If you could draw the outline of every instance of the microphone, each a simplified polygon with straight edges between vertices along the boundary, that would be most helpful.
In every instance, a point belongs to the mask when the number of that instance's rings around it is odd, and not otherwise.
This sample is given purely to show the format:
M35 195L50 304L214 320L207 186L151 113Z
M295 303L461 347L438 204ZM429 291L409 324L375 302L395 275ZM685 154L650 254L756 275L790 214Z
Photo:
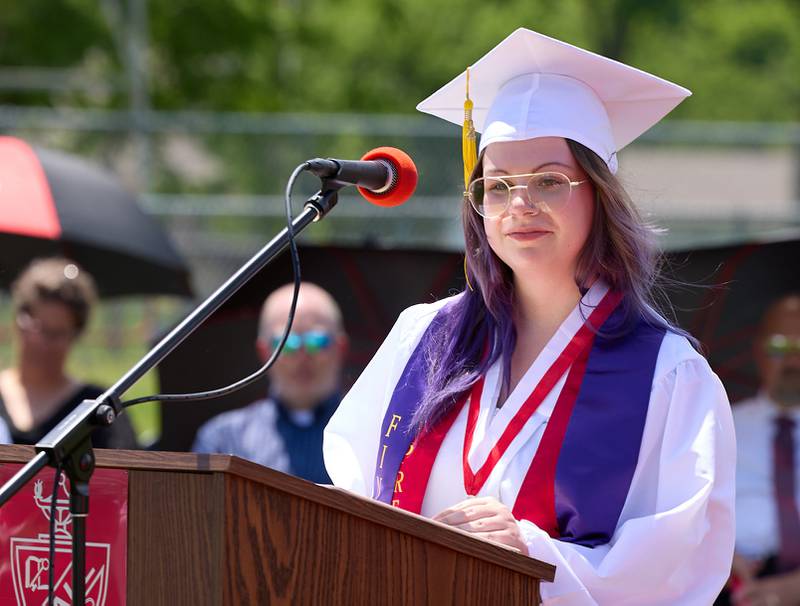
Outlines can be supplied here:
M380 147L367 152L360 161L316 158L306 162L306 169L321 178L341 184L357 186L360 193L367 201L380 206L389 207L402 204L411 197L417 185L418 173L413 161L404 151L390 147Z

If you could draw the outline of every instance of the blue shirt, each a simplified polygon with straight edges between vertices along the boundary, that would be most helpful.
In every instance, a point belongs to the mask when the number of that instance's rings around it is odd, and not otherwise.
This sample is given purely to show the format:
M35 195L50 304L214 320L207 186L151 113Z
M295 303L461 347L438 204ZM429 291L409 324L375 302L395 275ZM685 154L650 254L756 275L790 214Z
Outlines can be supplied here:
M192 450L196 452L226 454L232 454L271 468L317 483L330 484L331 480L325 470L322 453L323 431L341 399L338 393L321 402L312 410L298 412L284 405L276 397L257 401L246 407L223 413L206 422L198 431Z

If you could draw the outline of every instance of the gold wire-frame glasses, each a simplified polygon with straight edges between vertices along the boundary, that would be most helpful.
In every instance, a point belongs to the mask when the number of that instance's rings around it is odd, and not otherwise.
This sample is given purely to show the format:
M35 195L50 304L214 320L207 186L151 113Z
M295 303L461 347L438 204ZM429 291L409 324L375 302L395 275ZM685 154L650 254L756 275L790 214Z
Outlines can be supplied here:
M555 206L567 202L571 196L573 188L589 181L588 179L573 181L563 173L555 172L543 172L526 174L483 177L472 180L464 194L476 212L483 217L492 218L500 216L509 208L512 198L512 191L516 189L525 189L527 194L527 201L533 208L538 208L542 205ZM524 185L514 185L511 179L528 178Z

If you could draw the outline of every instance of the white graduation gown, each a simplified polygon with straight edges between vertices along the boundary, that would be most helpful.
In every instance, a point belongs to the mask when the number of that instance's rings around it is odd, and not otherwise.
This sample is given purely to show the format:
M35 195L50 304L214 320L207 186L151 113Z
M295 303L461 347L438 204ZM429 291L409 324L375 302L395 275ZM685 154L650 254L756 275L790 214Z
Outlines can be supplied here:
M711 605L729 575L734 543L734 513L735 441L730 409L724 387L705 361L683 337L667 332L659 351L637 468L615 532L609 544L590 548L553 539L528 520L518 521L531 556L557 566L555 582L542 584L542 597L545 605ZM434 304L418 305L404 311L377 353L338 408L325 431L323 451L327 470L335 485L370 497L382 421L399 377L425 330L447 299ZM468 456L473 472L479 468L515 413L606 291L604 285L595 285L572 311L499 410L496 405L501 385L501 361L487 371L473 443ZM504 453L478 495L492 496L512 508L566 377L566 372ZM443 442L432 469L421 512L428 517L467 498L464 487L461 457L468 409L465 405Z

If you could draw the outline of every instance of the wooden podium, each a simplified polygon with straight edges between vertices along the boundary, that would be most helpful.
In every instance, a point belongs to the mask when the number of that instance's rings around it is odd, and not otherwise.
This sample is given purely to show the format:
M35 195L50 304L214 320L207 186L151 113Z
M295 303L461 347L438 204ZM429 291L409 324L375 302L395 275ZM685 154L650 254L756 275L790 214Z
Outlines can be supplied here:
M539 604L539 581L553 581L555 567L418 516L335 488L319 486L231 456L98 450L97 467L125 469L129 471L127 585L128 606L312 604L341 605L524 605ZM4 446L0 448L0 462L24 463L34 455L32 447Z

